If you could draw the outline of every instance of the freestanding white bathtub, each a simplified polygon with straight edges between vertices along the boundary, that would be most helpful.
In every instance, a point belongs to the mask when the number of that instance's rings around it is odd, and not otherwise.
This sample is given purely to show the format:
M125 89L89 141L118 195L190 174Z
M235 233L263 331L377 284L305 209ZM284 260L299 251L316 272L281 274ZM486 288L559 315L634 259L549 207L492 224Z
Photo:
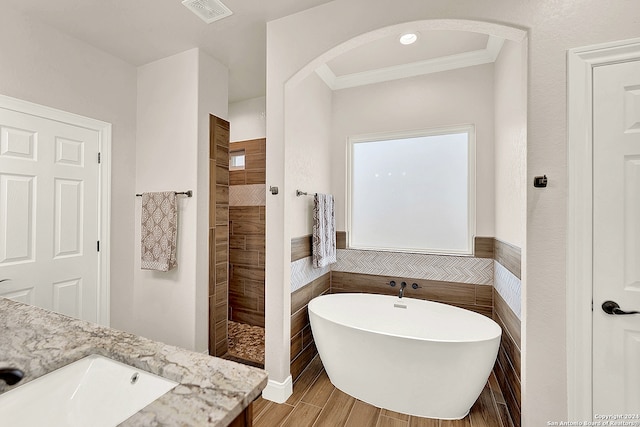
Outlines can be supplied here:
M331 294L315 298L307 305L313 334L322 362L331 381L337 388L354 397L375 406L415 416L444 419L460 419L466 416L485 386L496 359L502 331L498 324L483 315L449 305L416 299L372 294Z

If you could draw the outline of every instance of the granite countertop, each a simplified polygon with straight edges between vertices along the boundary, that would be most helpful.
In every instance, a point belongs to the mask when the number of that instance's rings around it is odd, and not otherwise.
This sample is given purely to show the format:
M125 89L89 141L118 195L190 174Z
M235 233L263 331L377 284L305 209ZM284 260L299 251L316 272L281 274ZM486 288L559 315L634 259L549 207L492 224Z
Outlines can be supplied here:
M14 386L8 386L0 380L0 394L91 354L98 354L181 383L173 389L125 421L121 426L226 426L258 396L267 383L267 373L263 370L179 348L128 333L108 328L0 297L0 366L11 366L24 370L25 376L21 382Z

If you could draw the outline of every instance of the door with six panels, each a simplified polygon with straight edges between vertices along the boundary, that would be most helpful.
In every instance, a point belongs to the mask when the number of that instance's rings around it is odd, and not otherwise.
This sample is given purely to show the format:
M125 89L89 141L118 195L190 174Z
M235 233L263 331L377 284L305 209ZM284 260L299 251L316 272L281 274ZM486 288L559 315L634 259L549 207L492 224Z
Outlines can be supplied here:
M88 321L97 322L99 309L98 279L100 258L97 246L99 238L99 170L98 155L100 136L97 131L28 113L0 107L0 279L11 279L0 283L0 296L31 304Z
M623 314L640 310L640 61L635 61L594 67L593 76L593 412L598 422L608 415L624 417L616 420L638 425L640 421L640 314ZM603 303L617 303L619 311L604 311Z

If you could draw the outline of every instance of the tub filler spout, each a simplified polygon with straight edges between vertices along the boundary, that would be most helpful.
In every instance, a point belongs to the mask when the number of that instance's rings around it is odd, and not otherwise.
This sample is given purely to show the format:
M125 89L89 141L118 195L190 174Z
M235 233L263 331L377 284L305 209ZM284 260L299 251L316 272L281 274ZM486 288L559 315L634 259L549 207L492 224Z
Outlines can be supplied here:
M407 283L406 282L402 282L401 285L399 292L399 298L402 298L404 294L404 290L407 285Z

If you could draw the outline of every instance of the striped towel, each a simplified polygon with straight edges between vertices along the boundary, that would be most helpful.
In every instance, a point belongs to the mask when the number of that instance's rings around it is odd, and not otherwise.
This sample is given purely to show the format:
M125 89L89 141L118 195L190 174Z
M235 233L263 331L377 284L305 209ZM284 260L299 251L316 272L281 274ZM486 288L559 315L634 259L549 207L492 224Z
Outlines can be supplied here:
M312 245L312 252L313 266L316 268L321 268L337 261L336 256L336 235L334 205L334 200L332 195L321 194L317 193L314 199Z
M177 200L175 192L142 193L141 231L141 268L166 272L177 266L176 255L177 225Z

